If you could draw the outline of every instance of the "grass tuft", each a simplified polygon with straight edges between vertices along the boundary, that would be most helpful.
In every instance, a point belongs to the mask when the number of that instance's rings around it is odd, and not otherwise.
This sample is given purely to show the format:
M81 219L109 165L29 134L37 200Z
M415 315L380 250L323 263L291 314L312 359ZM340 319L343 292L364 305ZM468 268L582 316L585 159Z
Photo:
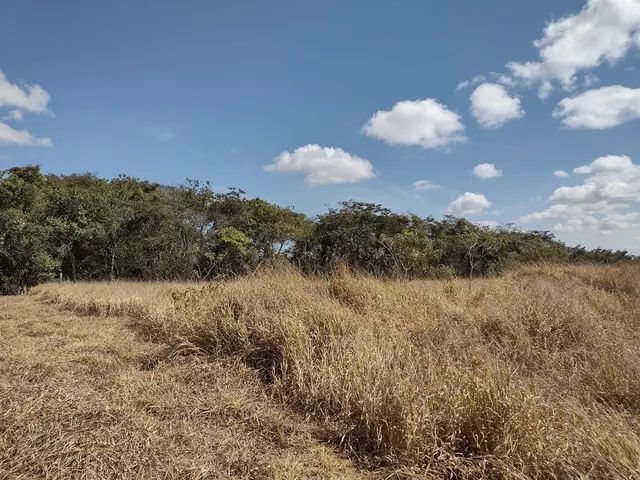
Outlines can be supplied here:
M632 478L640 476L640 270L637 265L597 266L541 266L523 268L498 278L419 281L386 281L342 271L320 278L305 277L291 269L270 270L248 278L212 285L146 284L44 284L33 291L36 296L82 314L131 314L147 332L173 345L184 345L209 355L232 357L257 370L278 399L322 423L341 447L369 467L391 469L400 477L429 474L448 478Z

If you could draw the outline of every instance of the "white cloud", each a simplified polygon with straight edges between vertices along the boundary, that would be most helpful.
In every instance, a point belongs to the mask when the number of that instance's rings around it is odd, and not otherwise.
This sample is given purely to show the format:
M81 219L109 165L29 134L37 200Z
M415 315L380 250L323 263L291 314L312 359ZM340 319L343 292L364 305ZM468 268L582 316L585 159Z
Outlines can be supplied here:
M588 174L610 172L616 172L627 171L636 173L636 166L628 156L622 155L611 155L607 156L599 157L590 164L574 168L575 173L584 175Z
M311 185L354 183L373 178L377 175L372 164L367 160L350 154L339 148L323 148L316 144L311 144L298 148L291 152L286 151L277 156L272 164L265 166L265 170L271 172L289 173L289 172L306 174L305 181Z
M20 121L24 120L24 111L15 109L10 111L9 114L1 118L1 120L10 121Z
M48 147L53 146L51 139L47 138L38 138L34 136L26 130L17 130L4 123L0 122L0 145L38 146Z
M565 126L575 129L604 129L613 127L640 117L640 89L633 89L618 85L614 85L587 91L577 96L561 99L553 113L553 117L559 119Z
M619 212L602 202L586 205L556 204L545 210L522 217L520 221L526 223L531 223L549 220L557 220L552 229L559 232L594 230L606 233L616 230L631 228L637 226L640 219L640 212Z
M570 176L566 171L562 170L557 170L553 172L553 175L560 178L566 178Z
M633 163L630 157L611 155L598 158L591 163L574 169L574 174L587 176L581 185L558 187L550 196L548 201L551 205L547 209L527 215L519 220L526 223L555 220L554 230L567 231L598 230L605 233L613 230L630 228L638 225L640 221L640 165Z
M482 179L486 179L498 177L502 177L502 171L497 169L493 163L483 163L475 166L472 171L473 175L477 177Z
M483 75L477 75L472 78L468 80L462 82L457 85L456 90L457 91L470 87L474 86L485 81L486 81L486 77Z
M546 80L542 81L538 89L538 97L543 100L549 97L549 96L553 90L553 86L551 82L550 82Z
M492 71L491 75L497 82L507 87L511 88L516 86L517 82L511 77L507 75L501 74Z
M484 195L470 192L465 192L448 205L446 212L448 214L457 216L476 215L483 215L486 209L490 207L492 204Z
M470 97L472 113L478 123L484 127L492 129L500 127L509 121L524 117L525 113L520 104L520 98L510 96L505 87L499 84L491 83L483 83L476 88Z
M428 191L440 189L442 187L439 185L435 184L430 180L419 180L413 183L413 185L414 189L418 191Z
M426 99L413 101L403 101L396 103L390 111L377 111L362 129L368 135L382 140L391 145L416 145L426 149L442 148L456 143L465 141L464 128L459 115L433 99Z
M584 78L584 84L586 88L588 88L596 84L600 81L597 75L593 74L586 74Z
M53 146L52 141L48 138L37 138L25 129L18 130L2 122L9 121L23 121L25 112L40 113L49 113L48 109L48 105L50 98L49 94L39 85L18 85L10 82L2 71L0 71L0 108L11 108L7 115L0 115L0 145L37 146L43 146L48 147Z
M50 98L49 94L39 85L26 85L20 86L16 84L9 82L4 73L0 70L0 107L7 107L37 113L46 113L48 110L48 105Z
M579 13L548 23L542 37L533 43L538 50L539 60L531 62L512 62L507 65L513 76L528 84L536 83L542 85L541 96L548 95L551 88L551 81L559 82L565 89L571 89L575 84L577 74L597 67L606 62L613 64L624 57L635 42L636 46L640 46L638 39L640 35L640 2L636 0L588 0L585 6Z

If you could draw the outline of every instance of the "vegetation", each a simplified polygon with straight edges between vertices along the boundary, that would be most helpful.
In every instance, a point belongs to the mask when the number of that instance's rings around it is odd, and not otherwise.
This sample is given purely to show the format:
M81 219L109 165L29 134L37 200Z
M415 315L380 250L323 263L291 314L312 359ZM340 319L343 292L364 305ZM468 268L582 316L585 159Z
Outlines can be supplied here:
M314 218L247 196L238 188L216 194L209 184L191 180L180 186L163 186L123 176L108 181L89 174L65 176L43 175L37 166L10 169L0 174L0 293L18 293L36 284L31 297L2 300L3 342L18 356L2 366L5 378L0 405L7 421L0 425L0 471L15 477L69 478L82 470L87 478L158 476L166 478L560 478L632 478L640 476L640 266L627 252L564 246L548 232L482 227L460 218L436 218L396 213L376 204L349 201ZM73 314L54 316L54 322L34 322L45 307L34 300L53 303ZM128 316L134 323L113 319L86 325L77 315ZM145 435L150 427L158 438L180 438L152 447ZM129 458L126 472L103 458ZM256 456L232 446L249 442ZM146 372L155 371L160 385L149 381ZM291 436L296 449L282 439Z
M28 166L0 171L0 293L17 293L40 282L57 278L76 280L125 279L152 280L208 280L246 274L275 259L287 260L308 273L325 273L340 264L375 275L402 278L446 278L454 275L483 276L494 274L521 263L577 260L609 263L631 258L625 251L587 250L582 247L568 248L546 231L523 232L510 226L498 229L481 227L459 218L446 217L441 220L394 213L379 205L350 201L313 219L291 209L276 206L258 198L246 198L242 190L232 189L225 193L215 193L209 184L191 180L179 187L164 186L123 176L108 181L89 174L63 176L43 175L37 166Z
M370 479L372 475L358 472L349 460L316 437L317 426L269 397L256 372L237 361L175 354L167 345L144 341L129 328L125 318L91 318L61 311L25 295L0 297L0 347L5 353L0 364L0 479L95 480L156 480L260 480L309 479L359 480Z
M244 364L258 374L271 398L312 419L335 448L349 455L355 464L382 478L601 478L624 479L640 477L640 267L630 261L613 265L546 265L521 267L494 278L438 280L386 280L341 269L328 276L305 276L292 266L262 269L255 275L224 282L201 284L119 282L105 283L48 283L34 288L33 297L85 315L129 314L144 337L168 345L174 359L186 354ZM385 232L407 228L402 217L390 216ZM345 212L333 212L317 222L320 229L331 217ZM286 478L261 472L250 478ZM156 405L172 394L157 391Z

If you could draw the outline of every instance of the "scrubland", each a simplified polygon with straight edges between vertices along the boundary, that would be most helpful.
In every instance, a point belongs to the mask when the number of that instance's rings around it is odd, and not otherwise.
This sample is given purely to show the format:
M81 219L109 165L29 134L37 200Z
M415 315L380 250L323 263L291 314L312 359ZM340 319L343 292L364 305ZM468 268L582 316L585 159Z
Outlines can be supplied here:
M200 284L116 282L112 283L49 283L34 288L30 297L81 315L100 316L127 315L133 319L131 327L141 339L168 346L172 358L191 358L242 365L257 375L269 401L321 427L323 442L372 477L379 474L395 478L640 478L640 268L636 263L612 266L567 266L547 265L524 267L496 278L410 281L382 280L341 270L324 277L306 277L289 268L265 269L256 275L226 282Z

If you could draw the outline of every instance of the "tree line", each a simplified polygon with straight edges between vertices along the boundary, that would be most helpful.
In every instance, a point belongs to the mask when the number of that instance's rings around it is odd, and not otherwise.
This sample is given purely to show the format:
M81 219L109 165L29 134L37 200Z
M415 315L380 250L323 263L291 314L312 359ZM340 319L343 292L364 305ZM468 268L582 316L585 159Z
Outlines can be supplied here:
M214 192L210 183L191 180L180 186L168 186L124 176L113 179L103 179L87 173L62 176L42 173L39 166L13 167L0 172L0 293L12 294L43 281L55 279L81 280L128 279L153 280L208 280L246 274L273 260L289 261L307 273L324 273L341 264L376 275L408 278L493 275L520 263L544 261L589 261L610 263L634 258L626 252L566 246L547 231L523 231L510 226L494 229L477 225L464 219L447 216L440 220L396 213L378 204L348 201L314 218L257 198L247 198L241 189L231 189L223 193Z

